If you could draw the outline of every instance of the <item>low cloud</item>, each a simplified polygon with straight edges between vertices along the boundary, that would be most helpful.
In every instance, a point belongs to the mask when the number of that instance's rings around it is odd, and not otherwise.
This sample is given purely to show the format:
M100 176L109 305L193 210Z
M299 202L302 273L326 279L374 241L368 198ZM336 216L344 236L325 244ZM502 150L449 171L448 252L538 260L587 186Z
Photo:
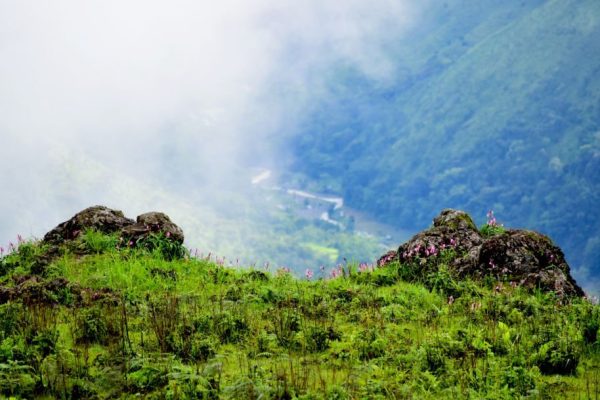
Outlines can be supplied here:
M37 236L85 206L103 203L135 213L166 206L147 192L160 187L170 188L185 197L186 189L198 193L235 181L240 170L250 165L278 165L288 156L280 144L312 96L318 96L325 70L340 62L353 65L372 79L384 81L392 76L394 61L387 56L388 41L401 35L416 18L416 10L404 2L351 0L342 4L334 0L294 2L262 0L206 2L202 1L26 1L0 1L0 159L2 195L0 199L0 243L6 243L16 232ZM138 190L121 182L140 182ZM292 91L294 95L279 96Z

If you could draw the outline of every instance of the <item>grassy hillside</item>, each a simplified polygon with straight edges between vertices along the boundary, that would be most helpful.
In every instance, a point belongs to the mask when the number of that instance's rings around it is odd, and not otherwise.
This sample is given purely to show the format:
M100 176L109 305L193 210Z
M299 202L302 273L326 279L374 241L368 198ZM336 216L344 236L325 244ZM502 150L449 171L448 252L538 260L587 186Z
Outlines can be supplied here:
M394 264L382 269L364 265L343 265L331 271L314 270L306 274L309 279L296 279L283 269L271 273L258 269L231 269L207 259L189 257L169 261L177 251L165 238L155 237L153 251L119 247L119 238L88 232L62 250L61 255L47 267L40 269L36 259L45 250L39 243L22 243L0 258L0 395L18 398L317 399L470 398L595 399L600 397L600 308L584 299L557 299L553 294L529 293L513 285L454 280L443 266L453 254L441 254L438 271L417 281L407 276L405 266Z
M596 210L600 201L600 80L600 3L593 0L578 0L534 2L462 1L456 0L430 4L419 27L406 38L396 41L389 37L389 52L398 69L388 82L374 82L352 67L340 65L326 77L329 85L294 139L298 157L295 168L313 178L334 181L350 205L406 228L421 229L441 205L468 210L474 215L482 215L492 207L509 225L531 227L550 235L563 247L580 280L591 282L599 276L600 218Z

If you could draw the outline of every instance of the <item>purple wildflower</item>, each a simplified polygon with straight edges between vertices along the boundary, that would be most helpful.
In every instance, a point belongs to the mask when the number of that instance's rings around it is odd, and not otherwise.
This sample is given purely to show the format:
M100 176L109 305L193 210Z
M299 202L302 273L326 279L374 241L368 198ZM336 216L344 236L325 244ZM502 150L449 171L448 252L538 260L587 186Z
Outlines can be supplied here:
M313 271L309 269L306 269L305 274L305 275L308 280L312 279L313 275Z
M431 244L428 249L429 250L429 254L431 255L435 255L437 254L437 250L434 244Z

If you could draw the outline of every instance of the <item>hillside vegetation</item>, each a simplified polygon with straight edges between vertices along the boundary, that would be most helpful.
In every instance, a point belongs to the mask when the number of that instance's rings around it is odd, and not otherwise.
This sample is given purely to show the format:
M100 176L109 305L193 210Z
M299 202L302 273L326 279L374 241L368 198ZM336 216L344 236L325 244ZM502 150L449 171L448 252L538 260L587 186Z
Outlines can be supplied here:
M0 258L0 396L19 398L278 399L454 399L467 398L600 399L600 307L583 298L560 298L552 293L532 292L506 282L455 280L445 267L455 255L448 250L436 255L437 270L418 276L409 274L413 267L392 262L382 269L367 265L340 265L330 270L307 270L303 280L292 276L285 268L274 271L224 267L221 260L196 257L159 234L133 248L122 244L117 236L88 231L64 245L49 265L38 262L48 250L42 243L21 241Z
M481 216L490 207L497 211L510 226L527 226L552 236L564 250L577 278L585 282L588 289L599 288L600 218L596 210L600 202L600 79L600 2L593 0L537 1L451 0L443 2L428 2L418 26L402 38L384 38L387 52L396 68L387 81L373 80L352 66L341 64L326 74L320 99L311 102L311 111L292 141L298 157L294 169L337 190L350 206L369 212L381 220L409 229L418 229L426 225L440 203Z

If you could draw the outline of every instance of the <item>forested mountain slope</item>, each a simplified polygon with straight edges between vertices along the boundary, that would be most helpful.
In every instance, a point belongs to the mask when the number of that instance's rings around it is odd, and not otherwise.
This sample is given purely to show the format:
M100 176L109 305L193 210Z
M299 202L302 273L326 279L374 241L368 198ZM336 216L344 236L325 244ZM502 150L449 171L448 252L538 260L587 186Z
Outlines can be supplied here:
M303 121L293 141L296 154L294 169L314 178L335 183L350 205L405 228L418 229L428 225L440 206L463 208L483 220L486 210L493 208L501 221L513 226L529 226L550 235L563 247L578 279L587 281L600 275L600 219L597 211L600 200L600 3L596 1L564 1L510 2L469 0L430 4L420 25L395 44L393 39L387 40L395 63L395 72L389 80L374 80L351 66L341 64L328 73L326 90Z

